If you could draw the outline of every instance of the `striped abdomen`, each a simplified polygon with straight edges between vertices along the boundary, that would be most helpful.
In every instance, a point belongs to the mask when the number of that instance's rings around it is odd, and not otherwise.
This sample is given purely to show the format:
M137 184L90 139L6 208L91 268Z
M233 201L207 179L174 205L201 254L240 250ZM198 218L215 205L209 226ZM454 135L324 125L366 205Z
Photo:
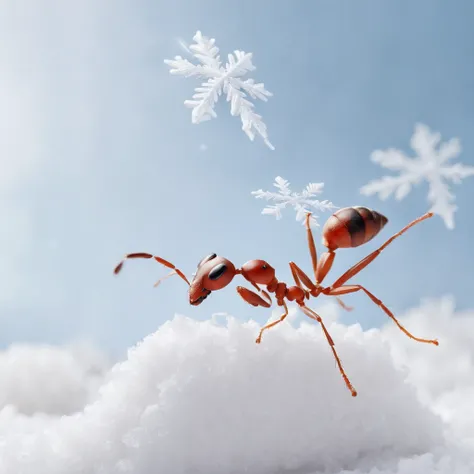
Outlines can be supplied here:
M338 210L330 217L323 228L323 244L331 250L339 248L348 248L357 247L369 241L378 234L388 221L386 217L379 213L364 207L349 207Z

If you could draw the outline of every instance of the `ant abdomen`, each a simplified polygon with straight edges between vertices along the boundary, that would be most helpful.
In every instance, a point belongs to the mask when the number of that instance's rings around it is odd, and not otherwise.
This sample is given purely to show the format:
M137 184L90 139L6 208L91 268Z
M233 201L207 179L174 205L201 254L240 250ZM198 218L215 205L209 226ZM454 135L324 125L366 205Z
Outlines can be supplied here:
M375 211L364 207L358 206L356 207L348 207L341 209L336 212L328 219L323 228L323 243L328 249L333 250L340 248L355 248L368 242L378 234L388 221L386 217Z

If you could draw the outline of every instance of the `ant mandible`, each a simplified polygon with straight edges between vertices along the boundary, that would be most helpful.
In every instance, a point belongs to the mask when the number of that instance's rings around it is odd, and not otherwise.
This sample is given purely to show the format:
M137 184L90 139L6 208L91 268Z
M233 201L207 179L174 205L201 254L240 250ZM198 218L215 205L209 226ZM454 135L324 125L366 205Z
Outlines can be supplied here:
M229 260L214 254L209 255L200 261L192 282L187 279L183 272L161 257L146 253L129 253L116 267L113 273L118 274L122 268L125 260L138 258L153 259L171 269L171 273L157 282L155 287L165 278L177 273L189 286L189 303L195 306L200 304L214 291L220 290L229 285L236 275L242 275L260 294L241 286L237 286L237 291L246 302L253 306L271 307L273 301L268 293L274 293L278 307L283 306L284 312L279 319L263 326L255 342L260 343L264 331L284 321L288 314L288 308L285 300L296 302L303 313L310 318L319 322L330 346L343 379L354 398L357 393L346 374L334 346L334 342L319 314L305 305L305 301L311 297L315 298L322 294L336 297L340 305L347 310L352 310L339 299L341 295L362 291L391 318L402 332L414 341L438 345L438 340L422 339L414 336L404 328L389 309L364 286L357 284L346 285L347 281L356 275L373 261L386 247L410 228L422 221L433 216L431 211L411 222L391 237L382 245L349 269L330 286L325 287L321 284L332 267L335 256L335 250L339 248L355 248L372 240L388 222L388 218L373 210L361 206L341 208L327 220L322 231L322 243L327 248L318 261L315 243L309 221L311 213L307 213L305 225L314 275L314 281L294 262L288 263L296 286L289 286L275 277L275 269L264 260L250 260L239 269ZM263 285L265 290L258 286Z

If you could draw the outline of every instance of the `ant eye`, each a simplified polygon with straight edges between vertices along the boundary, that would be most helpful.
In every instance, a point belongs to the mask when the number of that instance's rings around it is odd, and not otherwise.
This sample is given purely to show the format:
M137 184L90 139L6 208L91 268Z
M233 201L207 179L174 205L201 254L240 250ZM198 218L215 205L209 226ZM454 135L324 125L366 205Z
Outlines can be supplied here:
M225 272L227 270L227 266L223 263L217 265L209 272L208 276L210 280L216 280L222 276Z
M217 257L218 256L214 253L212 254L211 254L202 259L198 264L198 268L199 267L204 263L213 259Z

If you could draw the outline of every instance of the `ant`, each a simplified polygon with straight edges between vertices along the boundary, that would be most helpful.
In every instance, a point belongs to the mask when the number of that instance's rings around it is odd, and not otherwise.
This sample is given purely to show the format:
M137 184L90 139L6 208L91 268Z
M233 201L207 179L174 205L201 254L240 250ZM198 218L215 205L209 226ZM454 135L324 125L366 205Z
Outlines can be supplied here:
M164 279L177 273L189 286L189 303L194 306L200 305L211 293L228 286L236 275L241 275L256 289L258 293L241 286L237 286L237 292L248 303L253 306L271 307L273 301L268 293L274 293L277 305L283 307L284 312L278 320L269 323L262 327L255 343L260 343L264 331L284 321L288 314L288 308L285 300L295 301L303 313L310 318L319 322L332 351L343 380L354 398L357 393L346 374L334 346L334 342L319 314L305 305L305 300L321 295L334 296L343 308L349 311L353 308L347 307L338 297L342 295L362 291L393 320L400 330L407 336L415 341L437 345L439 341L417 338L404 328L385 304L362 285L345 283L368 265L390 244L409 229L420 222L433 216L431 211L411 222L391 237L382 245L349 269L330 286L323 286L322 282L332 267L335 256L335 250L339 248L355 248L372 240L388 222L387 218L381 214L364 206L342 208L329 217L322 230L322 243L327 249L318 260L314 239L309 221L312 213L307 213L305 224L314 277L314 281L294 262L288 263L296 286L289 286L275 277L275 269L264 260L250 260L239 269L229 260L212 253L199 262L191 283L183 272L161 257L146 253L129 253L116 267L113 273L118 274L122 268L125 260L138 258L153 259L172 270L170 274L156 282L155 287Z

